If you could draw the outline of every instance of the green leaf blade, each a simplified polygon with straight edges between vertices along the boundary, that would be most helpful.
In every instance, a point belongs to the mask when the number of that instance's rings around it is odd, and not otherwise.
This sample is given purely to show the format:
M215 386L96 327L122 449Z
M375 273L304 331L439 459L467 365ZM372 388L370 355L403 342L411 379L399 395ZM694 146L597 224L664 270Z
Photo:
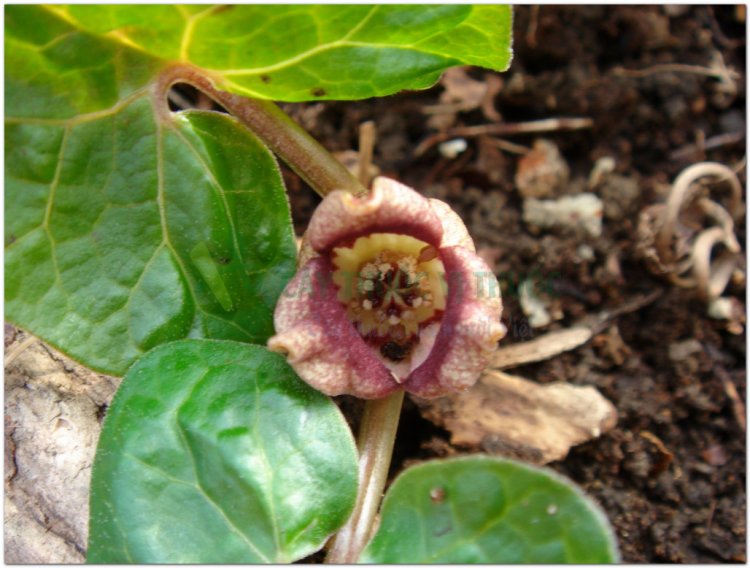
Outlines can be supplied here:
M122 374L136 357L156 345L190 335L263 343L273 332L272 311L279 294L294 271L296 253L288 205L276 162L267 150L237 122L227 116L197 111L168 117L166 124L156 117L150 96L145 91L141 96L94 119L72 119L60 124L23 122L6 125L6 159L13 161L6 173L8 201L6 232L7 317L93 368L113 374ZM204 252L199 263L190 254L197 246Z
M232 563L287 562L302 558L321 547L327 537L347 519L356 495L357 462L355 445L344 419L331 401L301 382L281 357L262 348L233 342L185 340L156 348L130 369L109 411L100 440L92 480L89 562L102 563L136 562L147 563Z
M612 530L600 509L571 483L549 471L507 460L485 457L470 457L431 462L409 469L396 480L383 501L381 525L359 561L366 563L539 563L609 563L618 561L618 553Z
M154 6L73 6L56 8L55 12L74 28L105 37L109 42L130 48L127 53L164 62L181 61L209 70L226 90L253 97L292 102L315 100L347 100L389 95L405 89L424 89L437 81L442 70L455 65L477 65L500 71L505 70L511 61L511 6L473 5L444 5L280 6L246 5L203 7L199 12L184 6Z
M267 29L266 46L248 58L240 58L224 44L234 40L224 34L226 13L209 14L196 25L194 34L210 40L201 52L191 51L197 64L211 69L225 79L224 88L241 94L293 102L312 100L347 100L389 95L404 89L426 88L437 81L442 71L454 65L477 65L504 71L510 63L512 14L509 6L481 6L455 5L427 6L381 5L348 7L351 11L342 17L338 6L318 6L299 13L299 7L291 7L283 15L267 16ZM232 14L236 21L246 19L248 31L265 7L243 7Z
M106 111L144 88L163 65L158 58L135 50L114 38L98 36L87 31L71 19L66 19L64 8L57 6L14 5L6 7L5 36L6 63L5 68L6 96L6 120L35 119L65 120L84 114Z
M193 319L195 307L186 282L173 256L166 247L160 247L156 251L144 270L130 297L129 308L129 329L134 340L142 351L147 351L157 345L185 337L190 330L190 323Z

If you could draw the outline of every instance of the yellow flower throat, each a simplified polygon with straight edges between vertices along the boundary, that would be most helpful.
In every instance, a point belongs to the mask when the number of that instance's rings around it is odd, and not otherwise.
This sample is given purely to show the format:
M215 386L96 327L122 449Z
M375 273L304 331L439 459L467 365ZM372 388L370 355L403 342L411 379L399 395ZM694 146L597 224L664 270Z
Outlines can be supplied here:
M412 348L417 343L420 327L435 321L445 308L446 286L444 276L444 268L435 247L410 236L387 233L375 233L357 239L351 247L334 248L333 263L335 267L332 279L338 288L338 298L346 306L347 315L363 338L380 346L380 352L382 356L393 361L401 361L409 357Z

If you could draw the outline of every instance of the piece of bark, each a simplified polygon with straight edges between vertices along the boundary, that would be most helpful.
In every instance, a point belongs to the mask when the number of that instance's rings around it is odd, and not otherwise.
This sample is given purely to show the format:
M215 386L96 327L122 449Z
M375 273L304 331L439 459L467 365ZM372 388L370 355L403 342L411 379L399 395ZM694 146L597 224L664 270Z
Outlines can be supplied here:
M119 383L119 379L97 374L78 365L26 334L19 332L6 351L5 392L5 563L83 563L85 558L88 529L88 503L91 468L104 412Z
M451 443L460 447L511 457L538 464L543 464L564 458L571 447L597 437L613 427L618 419L615 407L592 386L578 386L560 382L544 385L497 371L487 371L473 389L432 400L415 399L423 416L451 433Z

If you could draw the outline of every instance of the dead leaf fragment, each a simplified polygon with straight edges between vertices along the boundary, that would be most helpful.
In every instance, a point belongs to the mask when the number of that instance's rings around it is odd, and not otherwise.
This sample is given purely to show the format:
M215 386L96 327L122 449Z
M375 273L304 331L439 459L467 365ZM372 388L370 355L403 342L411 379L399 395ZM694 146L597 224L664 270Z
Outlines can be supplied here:
M595 438L616 425L617 415L615 407L592 386L578 386L560 382L543 385L515 376L495 371L487 371L473 389L434 400L415 399L423 416L451 433L451 443L458 446L480 450L491 454L508 456L539 464L543 464L564 458L571 447Z
M501 78L493 74L485 74L482 81L473 80L462 67L455 67L445 71L440 81L444 89L440 96L440 104L426 107L422 110L426 113L433 115L428 122L431 127L441 129L450 126L455 123L457 113L480 108L486 119L495 122L500 120L501 118L494 105L494 98L502 90L503 82Z

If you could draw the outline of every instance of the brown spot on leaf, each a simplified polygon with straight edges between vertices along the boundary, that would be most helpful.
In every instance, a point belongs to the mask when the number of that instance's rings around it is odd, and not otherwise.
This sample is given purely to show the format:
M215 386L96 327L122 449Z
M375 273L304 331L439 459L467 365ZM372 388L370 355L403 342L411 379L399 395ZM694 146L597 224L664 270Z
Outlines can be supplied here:
M271 76L263 74L265 75L260 75L260 79L262 82L267 84L271 82L272 78L271 80Z
M321 87L316 87L311 90L311 94L316 97L321 97L326 95L326 90Z
M445 496L445 492L444 488L440 487L435 487L430 490L430 498L433 503L443 503Z

